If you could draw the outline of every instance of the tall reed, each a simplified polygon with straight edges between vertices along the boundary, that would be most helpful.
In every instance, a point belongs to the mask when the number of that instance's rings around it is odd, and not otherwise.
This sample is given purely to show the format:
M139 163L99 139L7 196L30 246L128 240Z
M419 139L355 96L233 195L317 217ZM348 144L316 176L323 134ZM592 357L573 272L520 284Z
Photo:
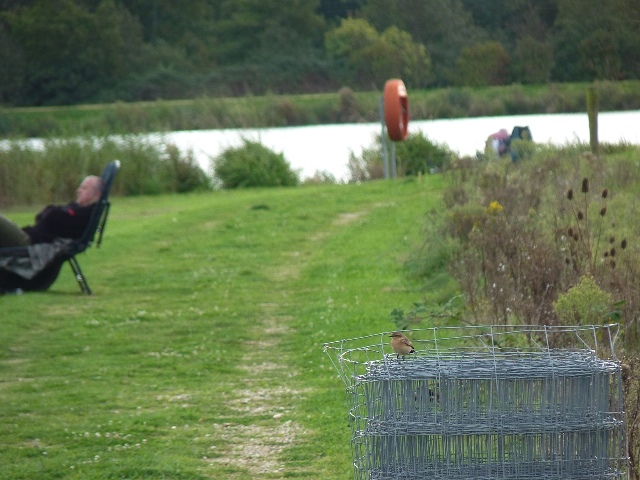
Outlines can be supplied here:
M122 170L113 188L113 194L119 195L156 194L211 189L211 179L197 164L192 152L181 153L175 146L161 141L154 141L130 135L119 137L97 137L50 139L41 142L9 141L4 148L0 148L0 207L67 202L75 199L75 190L85 176L92 174L100 174L105 165L111 160L118 159L122 162Z

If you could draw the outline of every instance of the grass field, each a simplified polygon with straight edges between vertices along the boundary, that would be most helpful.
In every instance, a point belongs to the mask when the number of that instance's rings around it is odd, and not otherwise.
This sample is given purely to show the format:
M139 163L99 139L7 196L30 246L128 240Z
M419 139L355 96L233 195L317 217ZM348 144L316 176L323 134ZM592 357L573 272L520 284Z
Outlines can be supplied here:
M49 292L0 296L2 323L0 334L0 479L142 479L281 478L352 479L348 406L344 386L321 349L324 342L394 329L388 315L394 307L406 308L423 297L421 286L407 276L404 261L421 238L425 213L440 206L443 178L434 175L421 180L342 185L114 199L103 245L79 256L95 295L82 296L67 265ZM429 295L437 301L452 295L450 283L432 284ZM30 222L32 212L3 212L22 224Z

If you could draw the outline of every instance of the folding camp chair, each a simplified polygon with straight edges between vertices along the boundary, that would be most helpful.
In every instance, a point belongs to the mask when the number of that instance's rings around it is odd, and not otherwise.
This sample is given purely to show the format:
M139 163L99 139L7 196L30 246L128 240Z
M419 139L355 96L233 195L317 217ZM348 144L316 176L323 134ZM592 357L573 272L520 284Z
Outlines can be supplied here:
M24 247L17 247L0 249L0 258L5 260L0 269L0 289L9 290L39 291L48 289L58 277L61 268L65 261L69 262L77 280L82 292L91 296L92 292L75 256L83 252L93 244L97 234L96 248L100 247L110 207L109 194L120 165L120 161L116 160L109 163L102 172L103 190L100 198L94 208L87 226L81 237L75 240L61 239L51 244L41 244Z

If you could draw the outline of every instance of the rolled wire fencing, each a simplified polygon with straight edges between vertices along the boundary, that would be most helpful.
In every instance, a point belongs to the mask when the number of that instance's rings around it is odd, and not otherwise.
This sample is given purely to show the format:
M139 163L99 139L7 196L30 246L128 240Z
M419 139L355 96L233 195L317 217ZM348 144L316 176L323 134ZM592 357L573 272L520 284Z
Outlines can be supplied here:
M618 324L600 326L516 326L446 327L407 331L417 352L399 359L389 346L390 332L327 343L323 346L344 383L352 403L349 411L352 434L353 465L356 479L584 479L616 479L625 477L628 466L620 363L615 355Z

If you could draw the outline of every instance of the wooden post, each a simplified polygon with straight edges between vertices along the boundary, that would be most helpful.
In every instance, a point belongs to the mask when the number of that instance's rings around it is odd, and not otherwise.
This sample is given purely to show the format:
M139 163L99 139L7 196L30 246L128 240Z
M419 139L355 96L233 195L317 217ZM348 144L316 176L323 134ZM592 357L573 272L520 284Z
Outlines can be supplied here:
M594 85L592 85L587 88L587 109L589 121L590 143L591 152L597 156L599 153L598 130L598 94Z

